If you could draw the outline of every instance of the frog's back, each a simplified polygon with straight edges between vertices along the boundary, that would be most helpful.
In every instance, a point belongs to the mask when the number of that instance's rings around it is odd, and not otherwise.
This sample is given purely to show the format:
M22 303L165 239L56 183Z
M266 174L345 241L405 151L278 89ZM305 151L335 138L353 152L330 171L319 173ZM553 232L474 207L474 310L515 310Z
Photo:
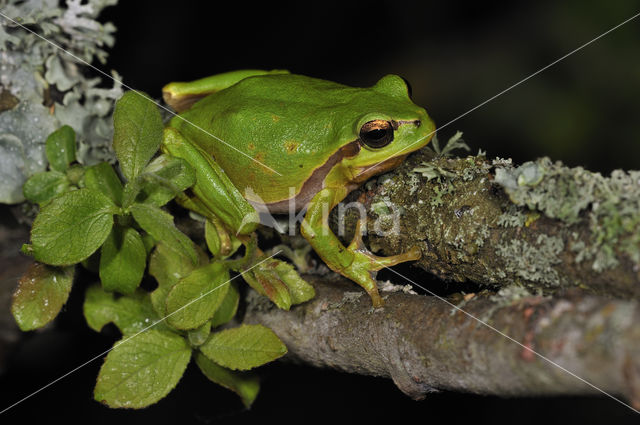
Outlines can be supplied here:
M267 204L291 198L292 190L296 195L315 169L325 163L340 146L342 139L352 132L353 122L344 115L342 109L348 108L351 93L356 94L357 89L331 82L298 75L273 75L247 78L226 89L208 96L195 104L192 108L173 119L172 125L214 157L245 196L248 187Z

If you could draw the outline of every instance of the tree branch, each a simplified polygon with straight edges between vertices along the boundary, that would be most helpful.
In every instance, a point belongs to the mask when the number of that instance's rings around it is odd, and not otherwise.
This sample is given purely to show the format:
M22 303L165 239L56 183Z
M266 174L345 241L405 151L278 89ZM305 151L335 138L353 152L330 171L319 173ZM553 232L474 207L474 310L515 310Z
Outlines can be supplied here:
M400 167L350 196L348 200L363 199L368 213L369 244L372 249L388 255L400 253L415 244L422 249L423 257L414 264L446 280L461 282L469 280L493 289L514 284L523 285L533 292L554 293L578 287L596 294L640 299L640 171L615 171L607 178L580 168L569 168L545 158L516 167L508 160L488 160L483 156L433 159L427 150L422 150L405 161ZM347 209L345 242L351 239L355 225L355 210ZM339 231L339 207L333 211L333 230ZM397 232L389 232L397 221Z
M290 312L279 310L264 298L250 291L244 323L262 323L273 329L289 348L287 359L320 367L329 367L353 373L390 377L403 392L416 399L436 390L451 390L507 396L532 395L582 394L603 392L624 395L640 408L640 307L636 301L614 301L592 296L571 296L560 298L508 295L493 296L469 294L458 305L465 313L436 297L407 294L402 292L384 293L386 303L383 309L372 310L368 297L362 291L352 292L353 284L333 275L328 278L305 276L316 288L317 296L310 302L294 307ZM537 355L534 351L543 354L548 361ZM590 382L591 387L576 376Z

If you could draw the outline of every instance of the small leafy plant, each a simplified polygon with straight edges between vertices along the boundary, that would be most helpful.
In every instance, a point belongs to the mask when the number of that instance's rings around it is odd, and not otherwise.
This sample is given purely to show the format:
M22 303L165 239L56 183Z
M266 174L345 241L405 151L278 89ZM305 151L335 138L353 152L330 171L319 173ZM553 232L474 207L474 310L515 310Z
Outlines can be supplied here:
M142 408L160 400L176 386L193 355L197 365L210 380L237 393L248 408L259 391L258 377L249 370L279 358L287 352L286 347L270 329L258 324L220 328L232 320L238 309L240 294L231 272L240 273L252 287L285 310L314 296L313 288L300 277L292 266L280 260L264 256L257 246L255 235L246 240L236 241L231 253L220 256L215 223L206 220L205 246L200 246L176 227L173 216L163 208L195 183L197 173L185 160L160 152L164 128L159 111L145 94L128 91L115 105L113 146L118 162L117 167L105 162L90 167L77 163L75 136L72 127L62 126L48 137L45 148L50 170L33 175L23 186L24 197L41 207L31 229L31 242L22 249L37 260L22 278L13 296L12 313L21 330L28 331L41 327L54 320L71 292L76 264L96 270L101 284L87 288L83 309L86 322L98 332L108 323L114 323L123 335L109 352L99 373L94 393L95 399L112 407ZM139 287L146 273L154 277L159 286L150 292ZM240 245L245 245L244 255L232 255Z

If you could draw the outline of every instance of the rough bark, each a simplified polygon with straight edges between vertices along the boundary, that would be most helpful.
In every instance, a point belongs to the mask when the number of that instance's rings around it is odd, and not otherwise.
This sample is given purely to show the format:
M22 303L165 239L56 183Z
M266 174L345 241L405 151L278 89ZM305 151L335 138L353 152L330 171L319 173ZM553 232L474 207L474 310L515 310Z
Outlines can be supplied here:
M450 390L507 396L600 393L595 387L610 394L623 395L640 408L640 307L636 301L614 301L594 296L558 297L472 294L454 305L452 301L402 292L384 293L387 302L382 309L372 310L370 300L360 291L352 293L353 285L333 275L325 278L307 276L317 289L316 298L287 312L276 308L262 297L249 293L244 323L261 323L271 328L287 344L289 360L356 373L392 378L400 389L415 399L435 390ZM558 364L575 375L561 369ZM592 386L575 377L588 381Z
M608 177L579 168L569 168L545 158L516 167L508 160L488 160L482 155L463 158L431 158L429 152L424 150L407 159L399 168L352 194L348 200L362 199L368 213L369 244L372 250L388 255L399 253L416 244L424 254L416 265L446 280L459 282L470 281L494 289L515 284L526 286L531 292L556 293L577 287L595 294L626 298L640 298L640 171L615 171ZM357 215L354 209L344 209L346 218L345 241L351 238ZM333 229L339 231L340 207L333 211ZM393 223L400 224L393 233Z

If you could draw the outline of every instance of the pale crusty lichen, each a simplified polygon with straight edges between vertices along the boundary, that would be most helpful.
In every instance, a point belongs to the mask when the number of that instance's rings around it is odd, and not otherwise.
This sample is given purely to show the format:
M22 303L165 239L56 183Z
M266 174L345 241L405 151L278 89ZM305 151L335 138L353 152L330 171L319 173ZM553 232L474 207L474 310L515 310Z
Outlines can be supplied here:
M496 169L495 182L502 186L514 204L539 211L548 217L560 220L570 225L586 221L592 234L589 243L572 247L578 254L575 261L593 260L592 267L594 271L598 272L615 267L619 264L618 253L626 254L633 263L640 267L640 171L628 171L614 170L609 178L586 170L581 167L569 168L558 162L554 163L548 158L543 158L533 162L528 162L518 167L505 165Z
M507 271L513 273L517 276L528 281L539 282L552 287L560 285L560 277L554 266L562 262L557 256L564 250L564 242L558 237L542 234L538 236L535 246L523 240L512 239L506 243L500 244L496 247L496 254L504 259L505 264Z
M520 300L533 296L533 294L525 287L515 284L501 288L496 294L490 296L490 300L498 302L502 306L506 305L510 305Z
M67 0L64 6L58 0L0 0L0 8L5 16L0 19L0 203L17 203L23 201L22 186L26 179L37 172L45 170L47 165L44 150L45 137L56 128L66 124L75 130L78 144L77 158L79 162L88 165L105 160L114 162L115 158L111 145L113 128L111 117L114 101L122 95L122 86L116 80L112 88L101 88L101 78L86 72L86 64L96 59L104 63L107 57L106 48L113 45L115 28L111 23L99 23L97 17L105 7L115 4L118 0ZM115 80L121 78L114 72Z
M514 205L510 205L506 211L497 218L497 224L504 227L520 227L524 226L527 218L526 216L518 206Z

